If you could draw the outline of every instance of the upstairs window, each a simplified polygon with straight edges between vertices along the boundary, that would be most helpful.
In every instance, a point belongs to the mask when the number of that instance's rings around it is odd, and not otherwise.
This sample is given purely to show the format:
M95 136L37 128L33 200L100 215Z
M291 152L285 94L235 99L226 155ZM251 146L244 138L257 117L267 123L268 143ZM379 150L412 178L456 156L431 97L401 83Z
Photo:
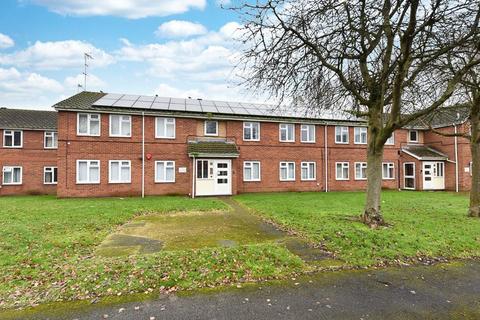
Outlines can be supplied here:
M44 184L57 184L57 167L44 167Z
M279 125L280 137L280 141L283 142L294 142L295 140L295 125L293 124L289 124L283 123Z
M19 130L4 130L3 145L4 147L13 148L22 148L23 146L23 131Z
M336 126L335 129L335 143L340 144L348 144L349 142L349 128L345 126Z
M392 135L387 139L385 144L388 145L394 145L395 143L394 133L392 133Z
M204 124L205 128L204 126L205 135L208 136L218 136L218 121L206 120Z
M382 168L382 178L385 180L389 180L394 179L395 176L394 171L394 163L383 163Z
M58 133L56 132L45 132L44 137L44 148L49 149L54 149L58 148Z
M6 166L4 167L3 168L3 185L18 185L22 184L22 167L18 166Z
M408 135L408 142L419 142L419 135L417 130L409 130Z
M367 128L365 127L355 127L354 130L354 143L357 144L367 144Z
M243 140L250 141L259 141L260 139L260 123L256 122L244 122L243 125Z
M173 139L175 138L176 132L176 125L175 118L163 118L157 117L156 120L156 138Z
M315 143L315 125L308 125L302 124L301 127L301 142L304 143Z
M115 137L131 137L131 116L127 115L112 115L114 114L110 115L110 136Z
M98 114L94 114L80 113L78 114L77 123L77 135L88 136L100 136L100 115Z

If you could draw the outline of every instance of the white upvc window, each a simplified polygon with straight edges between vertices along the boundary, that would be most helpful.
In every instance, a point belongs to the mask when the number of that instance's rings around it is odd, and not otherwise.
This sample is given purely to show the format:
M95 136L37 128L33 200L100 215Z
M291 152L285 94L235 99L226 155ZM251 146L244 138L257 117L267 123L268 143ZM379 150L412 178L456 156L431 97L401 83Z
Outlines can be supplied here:
M316 163L314 162L301 162L301 180L304 181L309 181L316 180Z
M175 139L176 133L176 122L175 118L169 118L157 117L156 120L156 131L155 136L156 138L169 139Z
M158 183L171 183L175 182L175 161L156 161L155 164L155 182Z
M345 126L336 126L335 129L335 143L338 144L348 144L349 142L349 127Z
M243 125L243 140L248 141L259 141L260 139L260 123L258 122L244 122Z
M100 184L100 160L77 160L76 183L79 184Z
M415 143L419 142L419 134L418 130L409 130L408 135L408 142L415 142Z
M436 162L433 167L433 173L434 177L444 177L444 163L442 162Z
M197 179L209 179L210 171L211 170L212 170L211 174L213 178L213 170L212 166L209 165L209 160L197 160L197 171L196 169L197 175Z
M315 143L315 125L302 124L301 127L301 142L304 143Z
M336 180L349 180L349 163L347 162L336 162Z
M205 120L204 127L204 134L207 136L218 136L218 121L212 120Z
M23 146L23 131L21 130L4 130L3 133L3 147L10 148L22 148Z
M261 181L261 174L260 172L261 168L260 161L244 161L244 165L243 178L244 181Z
M367 175L366 170L367 172L367 163L365 162L355 162L355 180L365 180L367 179Z
M47 149L54 149L58 148L58 133L56 132L50 132L46 131L44 134L44 148Z
M101 123L100 122L101 117L100 114L78 113L77 116L77 135L84 136L100 136Z
M365 127L355 127L354 130L354 144L367 144L367 128Z
M58 179L57 178L57 174L58 172L57 167L44 167L44 184L57 184Z
M295 140L295 124L282 123L280 124L279 125L279 140L282 142L294 142Z
M394 145L395 143L395 136L393 132L392 135L386 140L385 145Z
M295 162L280 162L280 181L295 181Z
M22 172L23 170L21 166L4 166L2 171L3 173L2 185L21 185L22 183Z
M132 119L130 115L121 115L111 114L110 116L110 120L109 135L112 137L131 137L131 131Z
M387 180L391 180L395 178L395 168L394 163L383 163L382 166L382 179Z
M109 183L131 183L131 161L129 160L110 160L109 163Z

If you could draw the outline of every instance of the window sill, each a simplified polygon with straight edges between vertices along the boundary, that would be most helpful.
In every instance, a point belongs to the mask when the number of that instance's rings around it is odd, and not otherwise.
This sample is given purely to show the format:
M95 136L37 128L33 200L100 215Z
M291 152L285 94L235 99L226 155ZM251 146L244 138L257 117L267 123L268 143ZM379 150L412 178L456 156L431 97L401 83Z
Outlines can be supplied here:
M156 184L170 184L175 183L175 181L155 181Z
M22 183L3 183L2 186L18 186L24 184Z

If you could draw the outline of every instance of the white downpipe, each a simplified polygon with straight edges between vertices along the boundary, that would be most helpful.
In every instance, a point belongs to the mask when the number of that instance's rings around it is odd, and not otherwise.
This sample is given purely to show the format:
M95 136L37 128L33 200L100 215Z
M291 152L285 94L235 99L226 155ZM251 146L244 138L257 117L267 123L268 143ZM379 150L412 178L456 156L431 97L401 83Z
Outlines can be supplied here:
M459 190L459 173L458 154L458 144L457 129L457 125L454 125L454 131L455 135L454 139L455 143L455 175L456 191L458 194Z
M196 163L195 156L193 156L192 173L192 198L195 198L195 187L196 169Z
M143 111L142 114L142 188L142 198L146 197L145 196L145 116Z
M324 155L325 170L325 192L328 192L328 146L327 127L329 126L325 125L324 128L324 144L325 152L324 150L325 156Z

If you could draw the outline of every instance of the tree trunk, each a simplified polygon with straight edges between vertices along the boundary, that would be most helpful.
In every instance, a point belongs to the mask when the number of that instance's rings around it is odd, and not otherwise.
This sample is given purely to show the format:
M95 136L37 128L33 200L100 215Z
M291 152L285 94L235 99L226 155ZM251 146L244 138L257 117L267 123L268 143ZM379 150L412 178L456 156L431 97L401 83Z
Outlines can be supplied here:
M367 186L365 210L362 216L362 221L366 224L373 228L385 224L381 211L381 196L382 176L383 144L380 148L376 142L378 138L378 131L370 128L369 133L367 152Z
M479 108L474 106L472 109L471 118L471 140L470 144L472 159L472 166L471 171L472 179L470 195L470 201L468 215L472 217L480 217L480 146L479 135L480 115L478 111Z

